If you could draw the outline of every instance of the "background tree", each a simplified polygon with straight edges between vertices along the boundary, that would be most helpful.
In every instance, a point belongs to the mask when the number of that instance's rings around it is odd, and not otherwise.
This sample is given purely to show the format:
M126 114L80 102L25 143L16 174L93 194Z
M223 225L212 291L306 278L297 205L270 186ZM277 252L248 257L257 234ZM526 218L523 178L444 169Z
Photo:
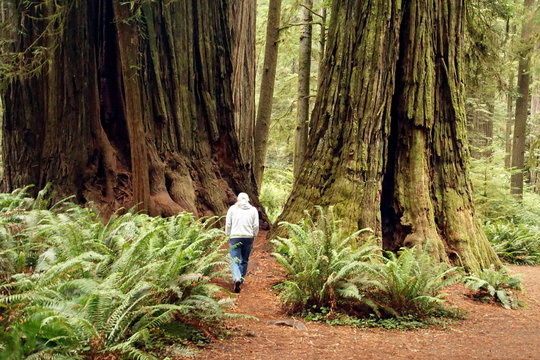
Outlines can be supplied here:
M473 270L498 262L475 216L468 167L469 154L466 139L464 96L462 85L462 61L464 1L399 2L389 0L369 3L351 0L333 3L323 78L312 116L309 144L305 164L279 220L298 221L305 209L311 210L315 204L335 204L337 211L348 218L350 228L370 227L383 236L383 246L388 249L421 244L431 240L433 255L443 259L449 256Z
M299 174L306 150L308 137L310 102L310 87L311 65L312 33L312 22L313 18L312 14L313 2L310 0L305 0L302 4L301 11L302 23L300 31L300 35L298 79L297 121L296 122L296 135L294 161L294 174L296 178Z
M268 143L268 136L274 91L274 87L277 63L281 8L281 0L269 0L266 36L266 40L263 72L261 78L261 83L259 100L257 114L255 136L255 170L254 168L255 178L258 188L261 187L264 170L266 154Z
M326 40L326 32L327 12L327 8L324 3L320 10L321 21L319 41L319 55L318 78L318 86L320 86L320 81L322 78L322 73L323 67L322 65L324 60Z
M525 16L522 24L520 48L518 52L519 60L519 64L517 80L517 94L515 110L515 119L512 148L512 156L511 165L515 171L511 177L511 191L517 198L522 198L523 194L523 178L525 151L526 129L529 107L530 93L530 58L535 42L533 42L531 37L533 28L534 0L524 0Z
M252 179L249 164L241 155L235 130L230 76L232 72L230 27L228 1L160 2L103 0L91 1L46 2L10 2L10 54L20 65L5 82L7 89L2 95L5 102L3 126L4 191L35 183L38 189L52 181L59 197L74 194L79 202L95 201L102 204L106 213L141 202L150 213L168 215L184 210L200 215L223 214L238 192L246 191L257 204L257 189ZM45 60L36 64L41 53Z

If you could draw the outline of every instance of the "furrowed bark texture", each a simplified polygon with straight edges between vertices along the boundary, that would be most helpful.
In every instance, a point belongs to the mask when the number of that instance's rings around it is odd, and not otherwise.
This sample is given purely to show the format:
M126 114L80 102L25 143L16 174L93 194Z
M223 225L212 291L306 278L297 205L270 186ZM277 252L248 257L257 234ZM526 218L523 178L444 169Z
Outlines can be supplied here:
M325 69L312 116L308 147L303 168L293 187L292 193L278 221L285 220L296 223L304 214L304 210L311 211L315 205L335 205L336 212L350 220L349 227L380 229L380 216L379 205L386 147L385 139L389 131L391 100L394 83L394 75L398 52L398 39L399 9L390 1L367 2L359 1L334 1L326 51Z
M239 1L231 1L229 5L230 22L232 39L232 66L233 70L231 78L233 95L235 130L236 129L241 154L245 163L252 165L254 158L255 105L255 89L256 67L255 55L256 51L255 47L256 43L256 0L241 0Z
M52 63L44 74L25 80L12 80L5 95L6 110L3 134L5 177L4 191L35 183L39 189L51 181L61 197L75 193L80 202L94 201L103 204L106 215L121 207L130 207L137 203L154 215L168 215L187 210L198 215L223 215L239 191L247 192L258 207L257 192L249 164L242 160L235 131L231 85L231 44L227 1L182 1L169 3L153 2L133 7L116 0L88 1L74 0ZM39 32L30 30L30 37L17 38L19 50ZM32 29L43 22L24 18L27 28Z
M448 255L455 261L473 270L478 270L498 261L474 213L471 183L468 174L468 163L469 155L466 136L466 122L462 83L462 66L459 52L462 46L463 30L461 21L464 17L464 6L462 1L437 1L410 2L405 5L404 19L401 30L401 53L398 69L397 88L394 96L393 131L390 139L395 167L390 161L386 176L394 177L393 186L389 184L383 191L383 199L391 198L394 202L387 214L387 225L384 232L385 245L390 248L423 244L432 240L430 250L442 260ZM383 217L388 203L383 202Z
M475 215L468 169L469 154L467 142L460 54L463 36L463 1L445 1L441 0L357 2L352 1L334 2L324 74L313 114L307 159L283 213L278 220L297 221L302 215L304 209L311 210L315 204L334 205L351 228L370 227L383 237L383 248L395 250L402 246L426 245L435 258L445 261L449 258L473 271L500 262L489 244Z

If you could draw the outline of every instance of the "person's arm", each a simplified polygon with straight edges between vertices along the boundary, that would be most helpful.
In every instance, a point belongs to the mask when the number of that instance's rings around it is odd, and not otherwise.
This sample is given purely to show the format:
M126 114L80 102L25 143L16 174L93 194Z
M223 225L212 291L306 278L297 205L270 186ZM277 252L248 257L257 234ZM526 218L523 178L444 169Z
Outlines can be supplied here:
M230 236L232 224L232 219L231 208L229 208L229 209L226 216L226 221L225 232L226 236Z
M254 213L253 217L252 226L254 237L257 237L259 230L259 217L258 212L256 208L254 208Z

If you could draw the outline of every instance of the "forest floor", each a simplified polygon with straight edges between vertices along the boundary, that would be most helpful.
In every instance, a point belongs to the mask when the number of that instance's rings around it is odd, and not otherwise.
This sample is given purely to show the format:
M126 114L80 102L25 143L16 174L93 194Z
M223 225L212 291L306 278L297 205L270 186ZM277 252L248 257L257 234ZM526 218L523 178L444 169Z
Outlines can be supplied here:
M279 300L271 287L284 278L279 266L270 253L270 245L266 242L266 233L261 233L256 240L244 286L236 301L238 307L233 312L256 316L258 320L234 320L227 324L227 328L232 334L224 340L215 340L204 349L197 352L196 359L266 359L293 360L315 359L502 359L540 359L540 266L508 266L512 273L523 274L524 293L519 296L526 306L517 310L507 310L500 306L476 302L466 295L470 293L463 285L454 285L448 289L447 303L465 309L466 315L465 320L454 320L444 327L403 331L376 329L363 329L345 326L331 326L316 322L304 322L308 330L300 330L292 327L266 324L270 321L290 319L281 309Z

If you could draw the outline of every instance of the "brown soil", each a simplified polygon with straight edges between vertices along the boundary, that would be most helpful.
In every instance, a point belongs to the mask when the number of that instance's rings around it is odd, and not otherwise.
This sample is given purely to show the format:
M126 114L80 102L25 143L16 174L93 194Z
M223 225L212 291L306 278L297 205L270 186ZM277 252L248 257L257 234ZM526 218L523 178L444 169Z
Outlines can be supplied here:
M361 329L344 326L332 326L308 321L306 332L288 326L266 325L268 320L279 320L288 318L281 310L279 302L271 287L283 278L278 265L271 257L264 233L256 239L245 284L237 300L238 307L235 312L256 316L259 320L232 320L227 326L233 335L223 341L216 341L197 354L196 359L292 359L296 360L311 359L472 359L540 359L540 267L510 266L511 272L523 274L523 285L526 291L519 297L527 306L517 310L507 310L500 306L473 301L467 295L469 291L461 285L455 285L449 289L448 303L466 310L467 316L465 320L457 320L446 327L406 331L371 329Z

